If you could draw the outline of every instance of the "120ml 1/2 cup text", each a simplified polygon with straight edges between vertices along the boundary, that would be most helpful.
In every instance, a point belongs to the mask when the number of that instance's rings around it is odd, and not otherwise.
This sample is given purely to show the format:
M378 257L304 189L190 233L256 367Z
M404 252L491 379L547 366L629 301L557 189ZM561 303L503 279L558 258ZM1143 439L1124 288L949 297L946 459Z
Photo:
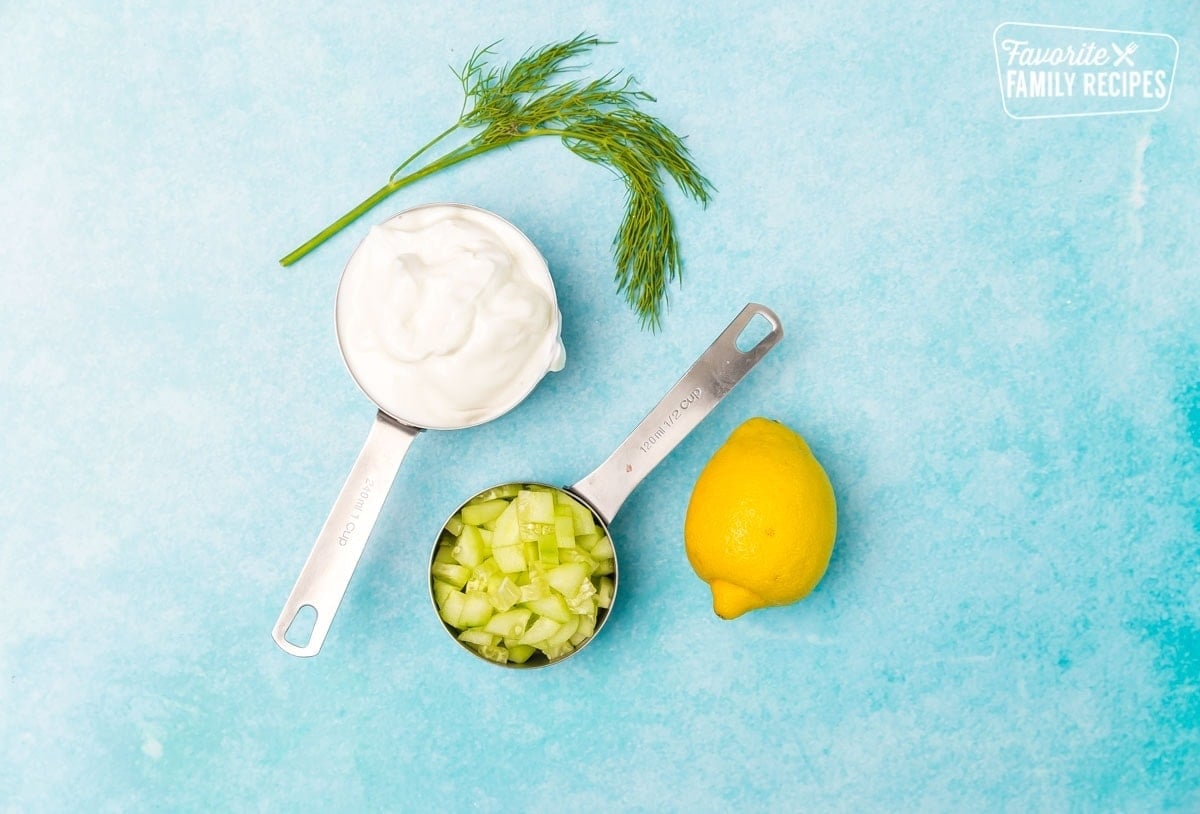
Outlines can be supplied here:
M702 388L696 386L682 399L677 407L673 408L666 418L644 442L638 448L644 453L648 452L655 445L666 436L668 430L675 425L681 415L698 401L703 392Z

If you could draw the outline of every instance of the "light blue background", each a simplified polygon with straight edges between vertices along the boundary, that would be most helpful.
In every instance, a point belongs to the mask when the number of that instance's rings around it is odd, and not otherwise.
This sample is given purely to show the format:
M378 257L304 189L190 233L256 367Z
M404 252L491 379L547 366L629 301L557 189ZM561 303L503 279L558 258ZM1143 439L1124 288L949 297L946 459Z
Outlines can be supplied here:
M829 4L403 3L9 4L0 5L0 598L0 811L730 810L1194 810L1200 806L1200 172L1197 13L1184 3ZM407 459L322 655L306 662L280 653L268 633L371 421L372 410L341 367L331 324L340 267L369 224L413 203L463 200L505 214L542 248L557 279L570 362L512 414L475 430L422 436ZM622 558L621 604L599 640L563 666L525 674L493 669L451 643L429 607L424 568L436 524L476 487L517 477L569 483L601 461L747 300L774 306L788 330L783 343L639 489L613 524ZM275 259L379 186L397 162L458 115L457 67L476 45L504 37L503 56L583 30L619 41L595 55L594 70L627 67L660 100L653 110L682 134L720 193L707 211L676 200L688 271L660 334L643 333L613 289L609 248L623 201L619 181L547 140L491 155L403 192L291 270ZM827 468L839 498L839 540L827 578L804 603L720 622L684 557L680 525L700 467L737 423L762 413L800 430ZM1172 103L1156 115L1019 122L1004 116L991 32L1006 19L1167 32L1181 43Z

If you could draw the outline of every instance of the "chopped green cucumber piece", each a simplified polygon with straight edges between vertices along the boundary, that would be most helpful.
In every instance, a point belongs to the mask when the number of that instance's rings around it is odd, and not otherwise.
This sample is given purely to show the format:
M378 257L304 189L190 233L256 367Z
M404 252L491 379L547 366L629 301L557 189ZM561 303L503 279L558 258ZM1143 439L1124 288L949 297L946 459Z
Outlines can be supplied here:
M590 552L602 535L598 532L594 532L581 534L576 532L576 542L577 548L585 549Z
M488 579L492 576L501 572L500 567L493 557L489 557L473 569L473 576Z
M546 639L546 644L553 647L567 643L577 630L579 623L579 617L572 614L568 620L562 624L557 631Z
M549 570L546 575L546 580L552 588L559 592L564 598L574 598L580 591L582 584L588 579L588 568L582 563L566 563L555 567Z
M431 567L431 573L435 578L440 579L452 585L457 588L462 588L470 577L471 573L470 569L456 563L435 562Z
M615 589L615 557L612 545L591 509L566 492L535 484L509 484L478 494L453 515L442 531L431 569L431 588L440 615L462 643L485 658L501 663L525 664L539 652L552 661L566 656L594 635L600 609L610 607Z
M599 586L597 590L597 603L600 608L610 608L614 589L614 581L609 577L605 576L601 578Z
M486 658L501 664L507 663L509 654L507 649L501 646L482 646L477 649L479 653Z
M508 646L508 660L513 663L520 664L524 664L537 650L534 646L517 644Z
M520 542L519 523L515 503L510 503L496 519L496 524L493 532L492 545L493 549L513 546Z
M543 578L531 581L519 589L520 594L519 603L525 603L549 597L551 594L550 588Z
M432 583L432 590L437 606L440 608L444 605L447 594L456 592L455 587L441 580L434 579Z
M480 591L472 591L465 594L465 599L457 627L478 627L484 625L492 618L494 610L487 594Z
M466 525L459 536L456 544L452 550L452 554L459 563L469 568L474 568L482 563L487 556L488 551L478 528L472 525Z
M454 591L446 596L440 607L440 616L446 623L454 627L461 627L460 620L461 614L467 597L462 593L458 591Z
M537 543L538 549L538 559L544 564L558 565L559 561L557 538L555 534L552 532L540 536Z
M505 575L494 589L489 588L488 594L489 600L494 608L499 611L506 611L512 608L519 601L521 594L521 589L517 587L510 577Z
M506 637L519 637L523 635L533 613L527 608L515 608L508 611L494 614L484 628L487 632Z
M499 639L497 635L475 628L471 628L460 633L457 638L465 643L483 646L491 646L496 644Z
M557 517L555 523L555 533L558 548L575 549L576 545L573 520L569 517Z
M480 526L498 518L509 505L508 501L500 499L494 499L466 505L461 511L462 524L469 526Z
M578 614L585 614L595 609L595 603L596 589L593 583L589 579L585 579L581 585L577 594L573 597L567 600L567 605L570 610Z
M519 492L521 487L517 484L506 484L506 485L495 487L480 494L470 500L468 504L475 504L497 499L508 499L515 498Z
M523 603L522 607L527 608L541 616L548 618L559 623L566 623L573 615L567 607L565 600L560 596L552 594L544 598Z
M552 661L561 658L574 651L574 647L568 643L564 643L560 645L548 646L541 651L546 655L548 659Z
M615 557L615 553L610 540L607 536L602 536L593 546L590 550L591 555L598 560L608 558L610 559Z
M593 572L596 567L597 563L586 551L580 548L571 549L559 549L559 554L560 562L565 563L582 563L586 565L589 575Z
M519 640L519 644L534 645L539 645L558 633L563 624L547 617L542 617L532 623Z
M501 571L509 574L525 571L527 567L525 554L521 546L516 545L493 549L493 556Z
M597 616L595 610L590 613L579 616L579 626L575 636L582 635L586 638L590 638L593 634L595 630ZM576 641L571 643L578 644Z
M554 510L554 495L551 491L536 487L536 491L532 489L523 489L519 491L515 502L517 506L518 516L522 524L533 523L552 525L555 519Z

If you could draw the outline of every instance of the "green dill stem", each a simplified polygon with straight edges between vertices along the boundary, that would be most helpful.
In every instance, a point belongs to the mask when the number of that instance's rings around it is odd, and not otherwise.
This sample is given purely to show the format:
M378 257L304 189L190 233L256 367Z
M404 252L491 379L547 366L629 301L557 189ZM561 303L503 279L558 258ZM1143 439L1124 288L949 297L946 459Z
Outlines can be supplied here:
M498 147L503 146L509 141L472 147L468 144L454 150L435 161L412 173L392 180L293 251L284 256L279 262L284 267L290 266L310 253L348 225L356 220L380 202L398 190L441 170ZM428 148L429 144L419 152ZM435 142L443 137L444 133Z
M389 179L389 183L395 181L397 176L410 164L417 158L443 139L457 130L461 126L461 122L457 122L448 128L411 155L393 172Z

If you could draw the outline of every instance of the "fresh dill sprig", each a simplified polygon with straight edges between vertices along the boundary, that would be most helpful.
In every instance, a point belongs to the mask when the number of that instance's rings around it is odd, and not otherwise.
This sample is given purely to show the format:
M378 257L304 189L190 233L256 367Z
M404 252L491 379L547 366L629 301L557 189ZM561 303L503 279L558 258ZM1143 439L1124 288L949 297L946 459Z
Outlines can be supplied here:
M495 44L475 50L457 75L462 87L463 103L458 121L404 161L379 190L280 261L286 267L296 262L391 194L427 176L488 151L535 137L555 136L576 155L606 167L622 179L626 187L625 214L613 242L617 288L638 314L644 327L659 328L669 284L682 278L682 260L674 220L663 191L664 179L671 178L684 195L706 206L715 189L699 172L681 138L659 120L638 108L640 103L655 101L651 95L635 88L634 80L616 71L591 80L563 79L562 74L578 70L573 61L605 42L592 35L580 34L572 39L531 50L510 65L498 67L490 62ZM447 138L467 130L475 134L441 156L408 170L419 158Z

